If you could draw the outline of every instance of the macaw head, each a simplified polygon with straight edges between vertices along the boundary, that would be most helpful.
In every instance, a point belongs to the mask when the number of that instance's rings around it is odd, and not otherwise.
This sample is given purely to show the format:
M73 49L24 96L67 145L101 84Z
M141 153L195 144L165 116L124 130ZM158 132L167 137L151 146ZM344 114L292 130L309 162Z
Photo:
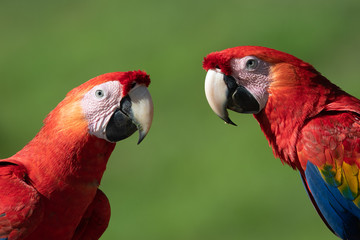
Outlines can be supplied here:
M229 118L227 110L228 109L241 113L249 113L256 114L262 111L270 100L275 98L280 99L282 95L286 94L290 96L294 86L309 84L303 79L310 79L318 73L311 65L289 54L265 47L249 46L243 46L222 50L224 51L210 53L204 60L203 67L207 72L205 83L205 93L210 106L215 113L227 123L235 125ZM292 99L295 99L301 95L294 94Z
M85 133L110 142L116 142L131 136L137 129L139 132L139 144L147 134L150 128L153 116L153 104L151 96L147 88L150 83L150 78L144 71L140 71L119 72L107 73L96 77L75 88L68 93L65 98L48 116L44 122L44 129L56 129L57 132L68 132L73 133L73 135Z

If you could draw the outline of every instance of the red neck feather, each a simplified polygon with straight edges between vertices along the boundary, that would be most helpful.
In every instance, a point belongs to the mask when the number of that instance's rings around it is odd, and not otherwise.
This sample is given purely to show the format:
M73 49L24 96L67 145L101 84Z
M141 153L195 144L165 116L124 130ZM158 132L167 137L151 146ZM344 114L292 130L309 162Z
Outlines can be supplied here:
M296 144L299 132L307 121L318 114L325 109L328 104L335 101L341 96L348 95L331 83L324 77L312 68L306 69L285 63L274 65L271 72L273 81L270 86L269 91L270 95L267 104L263 110L254 116L258 121L264 133L273 149L274 155L295 169L300 167L296 152Z
M31 142L30 142L12 158L23 163L28 170L30 179L39 192L46 196L51 197L54 192L65 190L69 187L75 189L77 184L80 186L87 186L93 191L97 189L105 169L107 161L115 146L115 143L111 143L105 140L92 136L88 132L88 125L82 113L79 100L72 97L67 97L52 111L44 121L44 125L40 131Z

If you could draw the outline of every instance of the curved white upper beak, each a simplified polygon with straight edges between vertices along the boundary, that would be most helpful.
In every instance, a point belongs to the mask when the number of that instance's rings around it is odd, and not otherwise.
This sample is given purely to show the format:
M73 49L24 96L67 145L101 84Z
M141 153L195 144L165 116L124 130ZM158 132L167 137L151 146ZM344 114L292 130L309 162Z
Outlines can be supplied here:
M144 139L148 132L151 126L153 117L153 102L150 94L147 88L148 87L142 86L144 85L139 85L132 89L128 94L131 100L132 104L133 120L135 124L136 124L139 131L139 137L138 144Z
M227 123L235 125L230 119L228 115L227 108L227 104L228 100L227 98L228 92L228 88L224 80L224 74L219 71L212 70L210 69L207 73L205 80L205 94L208 102L210 106L215 113L216 114Z

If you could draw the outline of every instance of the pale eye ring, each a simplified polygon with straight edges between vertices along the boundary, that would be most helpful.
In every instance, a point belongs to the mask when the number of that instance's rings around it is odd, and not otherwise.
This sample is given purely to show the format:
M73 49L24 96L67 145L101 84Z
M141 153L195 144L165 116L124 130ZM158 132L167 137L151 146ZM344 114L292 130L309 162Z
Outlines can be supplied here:
M95 92L95 96L100 99L101 98L103 98L105 94L104 95L104 91L99 89L100 90L96 90Z
M246 64L246 69L249 70L255 70L257 68L258 64L258 63L257 59L253 58L251 58L247 60L245 66Z

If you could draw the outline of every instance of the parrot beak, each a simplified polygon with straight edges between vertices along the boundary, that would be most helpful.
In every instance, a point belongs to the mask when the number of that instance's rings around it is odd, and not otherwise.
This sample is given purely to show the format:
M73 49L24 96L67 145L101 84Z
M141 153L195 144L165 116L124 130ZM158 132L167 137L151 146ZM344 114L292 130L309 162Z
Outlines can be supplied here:
M214 70L210 69L207 73L205 81L205 94L209 104L213 111L222 119L227 123L237 126L232 122L228 115L227 109L229 109L239 113L258 113L260 110L260 106L258 102L250 92L246 88L242 86L237 84L235 79L231 76L225 75L219 70Z
M144 139L148 132L151 126L153 117L153 104L151 96L148 90L145 86L139 86L130 91L129 96L132 102L133 118L134 123L139 131L139 136L138 145Z
M123 97L120 103L120 108L115 111L110 120L106 128L106 136L108 140L112 142L116 142L126 138L130 136L137 130L139 130L139 136L138 145L144 139L150 129L153 117L153 104L151 96L148 90L145 86L140 85L132 89L127 96Z
M218 71L215 71L210 69L207 73L205 80L205 94L208 102L210 106L215 113L217 115L227 123L236 126L236 124L232 122L228 115L227 109L228 95L228 89L224 81L224 74Z

